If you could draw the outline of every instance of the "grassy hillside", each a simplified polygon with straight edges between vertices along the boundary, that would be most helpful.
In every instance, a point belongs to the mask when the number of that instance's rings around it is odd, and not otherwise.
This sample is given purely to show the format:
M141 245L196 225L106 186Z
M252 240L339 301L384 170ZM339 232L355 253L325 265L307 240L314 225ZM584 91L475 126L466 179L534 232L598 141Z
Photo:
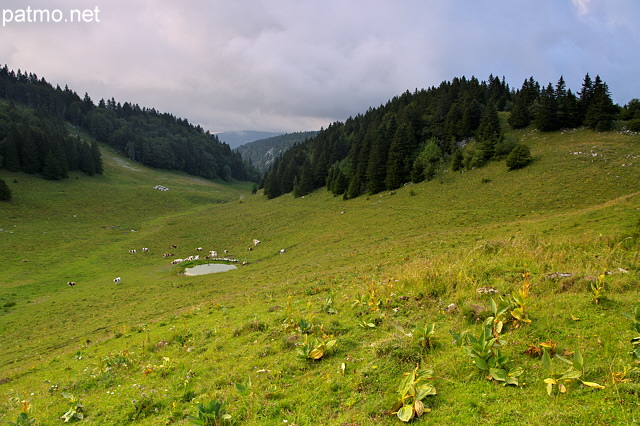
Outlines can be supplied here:
M634 365L629 340L637 335L624 315L639 305L640 136L586 131L546 134L525 130L514 135L530 146L535 161L528 167L510 173L502 162L461 174L446 172L433 181L347 202L321 191L299 199L287 196L268 201L243 184L228 186L187 176L149 170L104 150L105 174L101 177L73 176L59 183L0 171L13 193L13 201L0 204L0 406L1 420L14 421L24 405L40 424L56 424L70 406L63 394L71 394L83 405L86 424L181 424L197 413L196 404L222 399L234 422L250 424L399 424L398 418L390 415L400 382L417 366L432 369L437 395L425 398L426 420L438 424L506 423L629 424L637 418L638 377L627 369ZM519 386L504 386L479 369L463 348L454 344L450 330L479 336L492 302L507 300L527 283L531 286L525 310L532 323L519 325L507 310L501 350L511 368L520 367ZM544 379L550 377L541 358L523 352L552 340L558 354L582 353L584 360L583 380L606 386L598 391L574 379L564 394L548 397ZM173 252L178 258L210 251L224 252L248 264L230 272L201 276L180 276L186 264L174 265L161 254ZM297 353L315 340L337 342L317 360L302 359ZM596 305L590 284L602 283L605 292ZM435 324L434 333L421 340L415 328ZM554 357L552 367L558 374L570 367ZM481 287L496 288L497 296L476 292ZM152 188L159 184L171 189L163 193ZM263 241L253 249L253 238Z

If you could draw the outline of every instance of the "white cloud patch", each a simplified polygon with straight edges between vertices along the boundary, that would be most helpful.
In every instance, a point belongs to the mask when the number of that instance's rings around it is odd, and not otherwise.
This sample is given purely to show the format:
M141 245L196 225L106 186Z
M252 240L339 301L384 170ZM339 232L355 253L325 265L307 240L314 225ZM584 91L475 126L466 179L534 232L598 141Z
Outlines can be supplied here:
M591 2L591 0L572 0L573 3L576 7L579 15L584 15L588 13L589 13L589 6Z

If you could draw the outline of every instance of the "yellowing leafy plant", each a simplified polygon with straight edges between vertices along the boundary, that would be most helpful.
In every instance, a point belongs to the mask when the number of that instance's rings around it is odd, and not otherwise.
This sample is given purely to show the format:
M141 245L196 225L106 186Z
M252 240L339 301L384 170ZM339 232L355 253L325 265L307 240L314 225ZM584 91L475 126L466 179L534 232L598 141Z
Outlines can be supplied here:
M376 312L390 303L391 299L391 290L393 286L390 280L388 283L379 286L374 282L367 282L367 293L363 295L360 294L353 302L351 307L363 306L361 307L366 307L371 311Z
M65 423L76 420L84 420L84 407L77 399L74 395L67 393L62 392L62 396L69 400L68 407L69 405L69 410L64 414L62 415L60 419L64 420Z
M546 389L549 396L553 394L555 388L557 387L556 394L563 394L567 392L566 384L570 383L573 380L578 380L584 385L593 388L600 389L604 389L605 387L597 383L582 380L584 370L584 366L582 354L578 351L575 351L571 360L570 360L557 354L554 356L570 366L565 372L553 374L551 363L551 358L546 348L545 349L542 357L543 365L550 375L551 376L543 380L547 384Z
M498 303L492 298L490 300L490 309L493 314L494 321L493 322L493 333L496 338L502 331L504 325L507 320L506 312L513 307L509 302L502 300Z
M531 323L531 318L530 320L525 310L525 308L528 300L530 287L530 283L527 279L522 286L517 292L517 293L511 296L511 300L514 307L510 313L514 319L514 324L516 328L522 326L520 325ZM529 277L529 273L527 272L522 275L525 279Z
M7 421L8 424L14 426L27 426L36 424L36 420L29 417L29 412L31 408L31 404L26 400L22 400L22 406L21 413L17 416L16 422Z
M307 335L305 335L305 340L303 344L299 347L297 352L299 357L303 359L312 360L316 360L320 359L337 343L336 339L327 340L323 339L321 340L315 337L310 337Z
M623 313L625 317L633 321L632 327L636 332L640 333L640 305L634 309L633 314ZM636 359L640 359L640 336L632 338L631 341L633 347L629 354L633 356Z
M415 417L420 417L426 412L432 411L428 408L425 408L423 401L426 397L436 395L436 391L435 387L426 382L434 378L434 374L432 370L428 369L421 369L417 366L411 373L405 373L405 377L399 385L397 390L400 398L392 407L391 414L396 415L402 422L408 422Z
M322 308L325 313L330 314L337 314L337 311L334 306L335 295L335 291L331 290L326 298Z
M484 322L481 334L477 338L467 333L468 334L453 336L461 341L461 345L466 353L471 357L475 364L479 369L487 374L487 379L501 382L505 385L519 385L518 378L524 371L519 367L510 367L510 361L506 356L502 355L501 348L504 343L495 332L494 326L495 322L494 317L489 317Z
M605 292L604 286L604 282L605 274L603 273L596 278L596 280L591 282L590 285L591 294L595 304L599 303L600 299L602 299Z
M433 346L435 331L435 323L434 323L423 326L417 326L411 331L410 335L413 339L420 347L425 348L430 348Z
M196 404L197 411L197 416L189 416L188 420L194 425L207 426L221 425L231 420L232 416L225 411L224 406L224 401L213 400L206 404Z

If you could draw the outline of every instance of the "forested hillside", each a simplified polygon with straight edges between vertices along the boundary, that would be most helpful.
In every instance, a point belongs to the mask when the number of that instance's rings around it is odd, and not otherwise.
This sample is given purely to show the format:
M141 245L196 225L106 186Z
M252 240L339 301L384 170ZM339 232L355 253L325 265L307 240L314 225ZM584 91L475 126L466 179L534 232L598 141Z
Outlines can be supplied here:
M302 142L317 135L318 131L309 131L307 132L297 132L261 139L240 146L234 150L240 153L244 160L251 163L263 175L277 158L294 145Z
M505 81L491 75L487 81L463 77L443 82L439 86L405 93L392 99L385 104L342 122L333 123L314 138L296 146L279 157L267 173L264 182L264 192L270 199L292 191L295 196L301 196L326 185L334 194L350 198L397 188L408 182L418 182L433 178L439 169L449 166L454 170L478 167L492 160L505 158L517 144L516 140L505 139L499 116L499 111L511 111L508 122L514 129L532 125L541 132L583 126L602 131L611 129L617 118L629 120L628 127L636 131L640 117L640 103L636 98L623 108L614 105L606 83L598 75L593 81L587 73L579 95L574 95L561 76L555 86L550 83L543 87L531 77L525 81L520 89L513 91Z
M96 142L87 142L76 136L71 136L62 120L54 118L47 114L35 113L29 110L21 110L12 103L11 105L0 104L0 164L10 171L20 171L31 174L37 173L48 179L56 180L68 177L68 171L80 170L88 175L102 174L103 168L100 152Z
M9 70L6 65L0 70L0 96L7 101L34 109L37 116L56 124L57 132L64 132L61 119L86 131L97 141L111 146L139 163L158 168L181 171L201 177L259 181L258 171L243 162L240 154L233 152L228 145L220 142L217 137L184 119L126 102L122 104L112 99L106 101L100 100L96 106L87 93L83 98L68 88L54 87L43 78L38 78L35 74ZM11 150L11 142L5 141L10 129L4 129L4 133L0 133L0 152L4 154L3 167L22 169L22 165L16 163L11 154L6 155L7 150ZM65 162L61 155L57 155L55 148L53 152L59 162ZM6 165L7 157L13 162Z

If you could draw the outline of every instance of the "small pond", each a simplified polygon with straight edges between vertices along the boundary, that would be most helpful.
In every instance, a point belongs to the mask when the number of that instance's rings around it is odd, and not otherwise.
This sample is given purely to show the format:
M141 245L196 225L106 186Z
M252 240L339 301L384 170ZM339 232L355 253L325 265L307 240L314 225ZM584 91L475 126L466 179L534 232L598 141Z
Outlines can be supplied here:
M225 272L230 270L237 269L237 266L228 264L211 263L209 264L204 264L198 265L188 268L186 268L184 274L188 276L192 276L209 274L214 273Z

